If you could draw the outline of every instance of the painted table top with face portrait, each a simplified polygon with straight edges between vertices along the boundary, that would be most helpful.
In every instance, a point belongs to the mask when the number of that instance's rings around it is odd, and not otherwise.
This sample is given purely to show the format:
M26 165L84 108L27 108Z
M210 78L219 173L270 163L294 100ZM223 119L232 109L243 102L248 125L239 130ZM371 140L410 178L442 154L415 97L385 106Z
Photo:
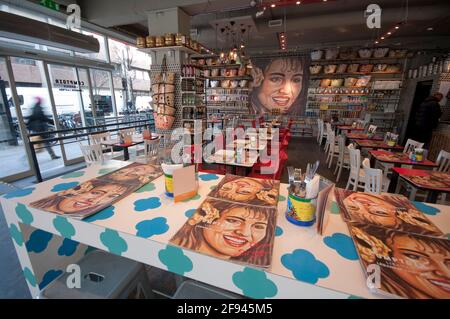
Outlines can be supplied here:
M280 184L271 267L267 269L250 267L231 260L218 258L170 244L170 240L194 213L224 177L220 175L199 173L199 183L198 196L176 204L165 195L165 181L163 175L103 211L84 220L71 219L29 207L30 203L52 194L68 184L81 183L129 164L121 161L110 161L102 165L98 164L2 197L1 202L8 223L11 227L13 238L17 239L16 233L21 231L26 241L27 236L22 225L53 234L53 239L62 236L79 243L73 256L83 256L90 247L94 247L215 286L254 298L347 298L355 296L366 298L380 298L367 288L365 276L347 226L339 213L339 208L332 191L327 205L323 236L318 235L315 227L299 227L288 222L285 217L288 193L286 184ZM39 283L48 277L47 273L55 269L56 265L60 268L75 261L65 261L67 257L58 254L58 249L52 251L52 243L40 252L28 252L25 244L15 245L23 269L27 268L26 277L30 278L30 270L34 279L28 282L33 296L39 294ZM417 209L425 213L428 219L445 234L450 234L450 207L417 203ZM223 238L223 242L236 246L245 240L254 241L261 237L261 220L256 221L257 214L252 214L258 234L252 237L243 230L239 230L239 238ZM247 192L238 196L251 196Z

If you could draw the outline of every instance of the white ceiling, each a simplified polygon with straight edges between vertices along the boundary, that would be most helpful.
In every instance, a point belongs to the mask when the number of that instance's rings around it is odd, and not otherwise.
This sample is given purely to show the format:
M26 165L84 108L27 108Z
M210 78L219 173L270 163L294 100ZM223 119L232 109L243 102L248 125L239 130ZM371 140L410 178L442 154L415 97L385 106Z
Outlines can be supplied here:
M143 32L147 26L146 11L164 9L178 6L191 16L191 27L198 30L198 41L214 49L216 41L216 33L213 20L224 20L237 21L243 17L248 20L248 15L254 27L252 27L250 37L244 36L246 46L255 52L274 50L278 49L277 32L286 30L288 44L288 48L307 48L346 43L350 44L371 45L379 35L386 32L396 23L405 19L407 13L407 22L385 43L391 45L437 48L441 47L450 48L450 0L409 0L408 11L405 6L406 0L340 0L271 8L269 7L261 17L256 18L255 14L260 9L250 7L250 0L228 0L224 1L204 0L168 0L160 1L136 0L132 1L114 0L79 0L83 17L92 22L107 27L118 27L126 25L142 26ZM367 28L364 15L365 8L371 3L377 3L382 8L381 29L372 30ZM268 28L268 21L274 19L284 19L286 16L286 24L279 28ZM219 36L218 43L219 48L230 44L224 36ZM431 27L433 31L426 31Z

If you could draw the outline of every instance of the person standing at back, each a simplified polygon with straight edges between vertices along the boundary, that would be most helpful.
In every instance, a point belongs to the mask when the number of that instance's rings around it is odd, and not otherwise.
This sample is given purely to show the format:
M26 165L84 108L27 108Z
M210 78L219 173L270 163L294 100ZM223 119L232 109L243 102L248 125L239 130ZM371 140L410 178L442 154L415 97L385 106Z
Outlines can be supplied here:
M428 148L430 146L433 130L436 129L439 123L439 118L441 117L442 113L439 103L443 97L443 93L437 92L432 95L424 100L420 105L417 111L415 116L416 134L416 139L421 142L425 143L425 148Z

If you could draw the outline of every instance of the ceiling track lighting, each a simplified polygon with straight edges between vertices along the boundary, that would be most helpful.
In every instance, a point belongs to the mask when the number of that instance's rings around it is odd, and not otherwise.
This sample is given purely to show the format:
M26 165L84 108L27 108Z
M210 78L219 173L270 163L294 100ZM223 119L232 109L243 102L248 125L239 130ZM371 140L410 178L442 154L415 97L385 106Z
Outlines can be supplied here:
M378 44L387 38L391 36L398 30L399 30L401 25L405 23L405 21L403 21L396 24L392 27L384 34L382 35L374 41L374 44Z
M282 50L286 50L287 44L287 38L285 32L280 32L279 34L278 32L279 48Z

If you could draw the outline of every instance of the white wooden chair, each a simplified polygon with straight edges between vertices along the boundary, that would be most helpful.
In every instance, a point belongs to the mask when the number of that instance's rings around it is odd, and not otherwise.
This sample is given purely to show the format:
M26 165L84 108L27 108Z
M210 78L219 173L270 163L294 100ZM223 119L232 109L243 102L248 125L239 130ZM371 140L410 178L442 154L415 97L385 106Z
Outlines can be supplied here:
M365 179L365 183L364 192L368 193L377 194L381 194L382 190L382 182L383 174L381 169L377 169L368 167L364 167Z
M324 148L325 152L327 153L329 149L330 142L329 139L330 133L334 133L333 131L330 123L325 123L326 135L326 142Z
M414 147L414 149L421 148L424 146L424 143L419 142L411 139L408 139L406 143L404 148L403 153L409 153Z
M403 186L409 194L409 200L414 201L418 197L422 197L423 200L425 200L427 193L418 193L419 189L410 184L399 178L395 193L399 193ZM443 172L449 173L450 169L450 153L443 150L441 150L437 158L436 162L439 166L434 169L434 171ZM446 193L442 193L440 198L439 203L444 204L446 201Z
M377 128L377 126L375 125L369 125L368 128L367 133L370 134L374 134L376 132Z
M348 169L350 169L350 161L348 148L354 148L353 144L350 144L347 149L347 147L345 147L345 143L346 139L342 134L338 138L339 155L334 173L335 176L337 172L336 183L339 181L341 174L343 168Z
M144 154L136 157L136 162L151 163L156 163L158 159L159 151L160 139L158 138L159 139L145 140L144 141Z
M89 136L90 144L98 144L102 145L102 149L103 153L108 153L108 155L109 159L113 159L115 156L114 150L112 145L105 145L100 143L111 140L111 136L110 132L105 132L103 133L96 133L92 134Z
M362 164L364 172L365 178L365 185L364 187L366 192L379 194L381 192L387 192L391 180L387 178L383 178L383 173L381 169L371 168L370 166L370 162L367 157Z
M87 166L89 166L95 163L103 162L104 161L103 150L101 144L84 145L80 143L79 144L80 148L86 162Z
M328 153L327 158L328 168L331 168L333 161L334 158L338 158L339 156L339 145L336 145L336 139L335 134L334 132L330 132L328 137L329 143L330 145L328 149Z
M363 169L361 169L361 157L360 150L353 148L349 148L350 166L350 171L348 181L345 189L350 189L356 191L359 189L364 189L365 179L365 174ZM369 161L366 158L365 161ZM370 166L370 161L369 164Z

